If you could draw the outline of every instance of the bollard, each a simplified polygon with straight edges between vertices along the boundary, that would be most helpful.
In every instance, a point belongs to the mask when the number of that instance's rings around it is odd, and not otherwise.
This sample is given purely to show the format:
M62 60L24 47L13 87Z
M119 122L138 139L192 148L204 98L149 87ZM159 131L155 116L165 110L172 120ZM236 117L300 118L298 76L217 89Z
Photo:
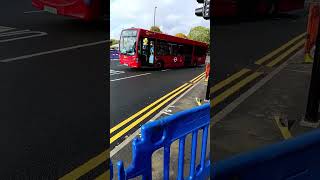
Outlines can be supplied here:
M305 46L305 55L304 62L307 63L312 63L313 61L313 59L311 55L311 50L312 48L315 44L316 39L318 30L318 26L317 22L319 22L320 16L320 5L318 4L314 4L314 3L310 5L309 10L308 20L307 31L307 36Z
M210 69L210 63L208 63L206 64L205 75L205 81L207 82L209 77Z

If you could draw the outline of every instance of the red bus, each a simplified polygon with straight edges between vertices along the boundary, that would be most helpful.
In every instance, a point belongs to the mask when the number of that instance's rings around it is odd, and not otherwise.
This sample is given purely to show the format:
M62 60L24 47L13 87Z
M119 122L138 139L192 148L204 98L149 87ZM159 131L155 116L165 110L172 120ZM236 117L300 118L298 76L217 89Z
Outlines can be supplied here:
M37 9L46 11L51 13L60 15L73 17L81 19L88 21L99 19L106 15L107 11L106 5L107 1L103 0L32 0L32 5L37 8Z
M120 55L119 59L121 64L134 68L150 67L153 68L171 68L178 67L195 66L205 64L206 56L208 48L208 44L200 42L182 38L160 33L150 31L138 28L132 28L122 30L119 45Z
M244 14L248 13L257 15L263 15L281 13L287 12L295 10L303 9L304 7L305 0L215 0L211 3L215 4L213 6L213 14L215 17L236 16L240 14Z

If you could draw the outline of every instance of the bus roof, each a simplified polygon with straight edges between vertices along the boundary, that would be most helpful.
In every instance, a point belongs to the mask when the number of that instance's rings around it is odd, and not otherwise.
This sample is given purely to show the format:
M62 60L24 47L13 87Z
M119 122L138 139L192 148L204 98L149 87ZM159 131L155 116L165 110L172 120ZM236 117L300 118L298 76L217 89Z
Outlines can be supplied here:
M140 28L127 28L129 29L125 29L122 31L127 30L138 30L140 35L141 37L141 35L146 37L159 39L168 41L178 43L188 44L193 45L202 46L206 46L208 49L208 45L209 44L198 41L182 38L166 34L155 32L147 30Z

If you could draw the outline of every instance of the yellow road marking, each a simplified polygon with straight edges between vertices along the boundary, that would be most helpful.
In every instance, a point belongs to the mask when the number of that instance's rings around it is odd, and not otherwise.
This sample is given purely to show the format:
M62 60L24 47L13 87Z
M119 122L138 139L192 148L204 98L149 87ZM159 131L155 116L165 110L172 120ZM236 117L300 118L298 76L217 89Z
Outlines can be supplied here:
M141 122L149 116L160 108L164 105L169 101L178 95L183 92L191 86L193 85L191 84L189 84L189 85L180 90L171 96L155 107L151 110L149 111L141 117L136 120L125 128L118 133L114 135L114 136L110 138L110 144L111 144L126 133Z
M214 86L210 88L210 94L212 94L212 93L217 91L227 85L240 77L246 73L252 70L248 69L244 68L246 69L243 69L236 73L224 80L220 82Z
M279 53L290 46L291 45L296 41L304 37L307 33L305 32L296 37L291 40L277 49L265 56L255 62L255 64L261 65L262 64L266 61L273 57L277 54Z
M104 180L111 179L110 176L110 171L108 170L109 171L105 172L96 178L95 180Z
M201 103L201 99L200 98L196 98L196 101L198 105L199 106L203 105Z
M220 94L215 98L211 101L211 103L210 107L214 107L215 106L226 99L228 97L233 94L246 85L250 82L257 78L258 77L264 73L260 72L254 72L254 73L250 75L236 84L232 86L232 87Z
M160 102L171 95L178 91L182 88L188 85L187 83L186 83L172 91L164 96L160 98L151 104L147 106L133 115L123 121L112 128L110 130L110 134L112 133L126 124L143 113L148 110L152 107Z
M283 53L272 61L267 64L266 66L268 67L272 67L277 64L285 58L287 57L292 53L304 45L305 41L305 39L302 40L298 43L296 44L285 52Z
M95 168L105 161L106 161L109 156L109 150L105 150L97 156L91 159L85 163L74 170L63 176L64 177L59 178L59 180L64 180L77 179L90 171L90 170Z
M289 127L286 127L282 126L281 121L280 123L280 118L279 116L275 116L275 120L278 127L279 128L282 135L284 139L288 139L292 137L292 136L288 128Z
M197 83L198 82L202 79L204 78L205 74L202 74L199 78L194 81L193 80L193 84Z
M67 174L60 178L59 179L59 180L63 180L76 179L82 176L87 173L91 170L95 168L108 159L109 155L109 149L108 149L97 156L91 159L82 165ZM114 127L113 131L110 130L110 134L111 133L119 128L129 122L133 119L149 109L156 104L168 97L170 97L160 104L153 109L137 120L141 121L150 115L166 103L193 85L191 84L186 83L171 92L156 101L138 112L136 114L125 120L126 122L121 125L117 126L119 127ZM109 171L100 175L97 179L106 179L106 177L109 177ZM195 78L192 80L194 80L204 74L205 73L202 73ZM129 128L136 126L131 124L129 127L131 127ZM122 131L120 132L123 132L128 129L128 127ZM111 144L113 141L109 143ZM171 97L168 96L172 95ZM115 135L119 135L119 132L118 134ZM118 139L119 137L115 138Z
M202 73L197 76L188 82L194 83L193 82L194 80L198 78L202 75L206 73L205 72L203 73Z

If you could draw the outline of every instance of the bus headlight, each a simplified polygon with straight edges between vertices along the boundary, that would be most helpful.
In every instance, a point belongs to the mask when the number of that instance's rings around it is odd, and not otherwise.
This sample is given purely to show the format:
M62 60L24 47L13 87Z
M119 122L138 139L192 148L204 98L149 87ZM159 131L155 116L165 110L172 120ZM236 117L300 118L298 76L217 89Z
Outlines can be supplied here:
M136 61L137 64L139 59L138 58L135 59Z

